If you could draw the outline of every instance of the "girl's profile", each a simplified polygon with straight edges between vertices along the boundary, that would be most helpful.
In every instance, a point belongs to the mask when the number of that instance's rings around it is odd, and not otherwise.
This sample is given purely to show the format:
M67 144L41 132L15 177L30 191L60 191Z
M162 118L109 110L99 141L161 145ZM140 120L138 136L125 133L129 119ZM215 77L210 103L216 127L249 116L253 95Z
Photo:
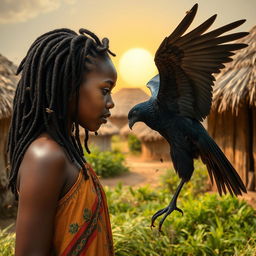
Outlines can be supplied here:
M110 109L115 106L110 93L116 83L117 73L109 55L115 55L109 49L109 41L105 37L101 42L95 34L85 29L80 29L79 34L69 29L56 29L37 38L31 46L18 68L17 74L21 73L21 77L17 86L13 106L13 115L9 131L8 144L9 159L11 168L9 185L19 202L16 226L16 236L15 255L92 255L114 255L111 228L105 194L96 174L84 157L83 150L79 136L79 125L85 129L85 135L84 147L90 153L87 143L89 131L97 131L110 115Z

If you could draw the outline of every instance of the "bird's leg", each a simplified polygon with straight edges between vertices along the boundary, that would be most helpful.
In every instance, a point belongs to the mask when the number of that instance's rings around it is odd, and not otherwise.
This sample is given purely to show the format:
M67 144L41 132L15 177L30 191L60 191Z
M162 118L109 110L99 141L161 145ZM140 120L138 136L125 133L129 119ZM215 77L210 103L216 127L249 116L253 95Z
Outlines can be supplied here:
M182 179L169 205L165 208L156 212L152 217L151 224L151 228L154 227L154 221L160 216L165 213L166 213L162 219L161 220L159 224L159 230L161 233L161 228L163 223L167 216L173 212L175 210L176 210L182 213L183 216L183 211L179 208L176 205L177 199L180 192L185 182L186 181Z

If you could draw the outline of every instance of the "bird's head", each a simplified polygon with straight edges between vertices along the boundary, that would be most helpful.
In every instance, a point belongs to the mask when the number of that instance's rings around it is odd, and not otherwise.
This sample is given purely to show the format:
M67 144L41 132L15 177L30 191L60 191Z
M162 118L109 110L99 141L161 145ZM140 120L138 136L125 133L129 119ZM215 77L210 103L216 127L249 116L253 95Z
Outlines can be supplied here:
M149 106L148 102L143 102L136 105L132 108L130 110L128 114L129 128L132 129L133 125L137 122L141 121L142 122L146 122L148 114L147 111L149 107L148 104Z

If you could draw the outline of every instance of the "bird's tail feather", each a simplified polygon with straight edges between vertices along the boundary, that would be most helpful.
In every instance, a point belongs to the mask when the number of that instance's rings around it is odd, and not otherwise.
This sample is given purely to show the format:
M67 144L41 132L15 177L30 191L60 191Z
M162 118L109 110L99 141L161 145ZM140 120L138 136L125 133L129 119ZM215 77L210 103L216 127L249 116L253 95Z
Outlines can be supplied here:
M237 172L221 150L211 137L207 133L207 136L201 136L198 142L198 146L200 154L202 161L206 164L211 181L213 184L213 177L214 177L218 190L219 194L222 195L222 192L227 193L226 187L232 196L233 194L238 195L242 195L242 191L246 193L246 188Z

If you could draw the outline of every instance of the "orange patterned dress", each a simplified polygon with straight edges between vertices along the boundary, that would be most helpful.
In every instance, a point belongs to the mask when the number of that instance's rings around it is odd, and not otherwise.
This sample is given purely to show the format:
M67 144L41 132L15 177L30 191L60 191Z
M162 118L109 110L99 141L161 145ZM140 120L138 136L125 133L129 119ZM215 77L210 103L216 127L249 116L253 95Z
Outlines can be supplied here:
M53 255L58 255L62 256L71 255L102 256L113 256L114 254L112 234L106 197L102 187L96 174L89 163L85 163L89 178L88 180L83 179L82 169L80 170L79 175L75 183L65 196L58 201L57 212L55 217L55 221L53 247Z

